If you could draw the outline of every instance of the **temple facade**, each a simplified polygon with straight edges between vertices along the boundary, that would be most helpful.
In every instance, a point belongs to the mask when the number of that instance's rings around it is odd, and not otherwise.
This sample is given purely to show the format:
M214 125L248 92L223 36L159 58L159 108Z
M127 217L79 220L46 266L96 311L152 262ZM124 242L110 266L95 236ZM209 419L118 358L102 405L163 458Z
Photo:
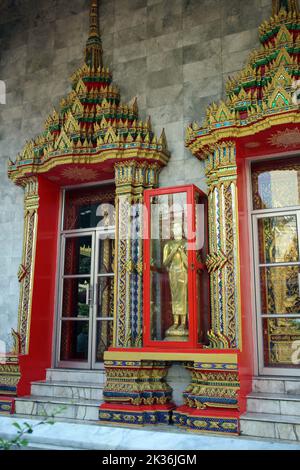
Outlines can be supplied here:
M18 285L12 292L19 299L14 316L4 319L0 356L0 413L37 415L53 411L59 402L67 405L60 417L91 420L113 425L166 425L193 431L299 439L300 407L300 289L299 285L300 169L300 64L300 15L297 0L271 0L258 8L264 22L253 25L260 43L242 58L243 65L230 76L217 68L207 58L197 67L189 67L188 58L202 41L205 29L194 24L188 40L181 31L164 55L166 61L178 60L180 49L184 65L180 73L186 76L184 101L178 92L171 69L167 73L168 85L157 91L163 59L158 53L146 57L153 71L148 74L147 102L151 102L151 89L158 105L153 116L145 117L136 97L127 102L121 97L122 79L130 80L130 89L141 90L129 73L114 79L114 68L105 63L105 43L125 12L120 1L108 2L89 1L89 32L81 64L72 74L71 85L46 119L43 131L29 138L17 155L9 155L7 173L9 187L18 201L23 197L23 247L16 274ZM166 15L165 31L174 15L191 26L194 9L187 21L190 2L171 2L174 10ZM200 88L199 97L211 81L225 91L215 93L215 99L195 101L191 89ZM145 28L155 36L143 46L161 49L163 42L149 18ZM174 116L186 104L184 119L166 123L164 98L173 95L167 107ZM130 15L151 13L157 24L156 8L136 6ZM226 44L227 36L210 40L211 49ZM222 28L236 28L223 10ZM235 38L231 38L228 60L235 58ZM219 13L216 2L211 12L211 27ZM113 24L102 20L109 17L108 9L114 7ZM3 300L10 295L9 286L3 286Z

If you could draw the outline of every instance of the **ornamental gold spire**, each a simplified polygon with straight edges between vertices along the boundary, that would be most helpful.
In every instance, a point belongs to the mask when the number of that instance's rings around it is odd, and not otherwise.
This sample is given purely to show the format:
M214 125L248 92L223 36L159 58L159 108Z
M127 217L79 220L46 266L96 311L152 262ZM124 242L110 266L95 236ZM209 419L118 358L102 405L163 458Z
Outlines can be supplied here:
M90 0L90 23L89 38L88 38L85 50L85 61L87 65L97 70L98 68L103 66L103 62L102 57L103 53L102 44L100 33L99 22L99 11L98 0Z
M286 11L288 13L299 13L299 11L298 0L272 0L273 6L273 16L279 14L279 13L282 9Z

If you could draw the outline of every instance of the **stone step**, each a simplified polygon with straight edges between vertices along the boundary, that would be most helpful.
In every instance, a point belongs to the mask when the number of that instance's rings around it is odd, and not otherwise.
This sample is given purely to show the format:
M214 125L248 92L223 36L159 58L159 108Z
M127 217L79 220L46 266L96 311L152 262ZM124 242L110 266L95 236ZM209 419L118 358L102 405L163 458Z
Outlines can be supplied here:
M300 396L300 377L281 377L283 376L277 377L269 377L263 376L265 377L255 377L253 380L253 392L267 393L290 394L294 395L299 394Z
M252 413L248 412L240 418L241 435L246 436L277 439L290 440L300 442L300 417L276 414L258 413Z
M274 414L292 416L300 416L300 395L293 395L270 393L263 393L253 392L247 396L247 411L252 413Z
M53 398L55 397L60 398L80 399L89 400L103 400L103 388L104 384L87 383L65 382L54 382L40 381L38 382L33 382L31 385L31 396L45 396Z
M29 417L38 416L50 416L54 414L60 418L67 418L88 421L93 421L98 420L99 414L99 406L102 402L98 400L73 399L42 396L29 396L29 397L16 398L15 409L15 413L18 415L25 415Z
M84 383L91 384L89 383L100 384L105 384L105 373L104 369L96 370L87 370L65 369L47 369L46 376L46 382L63 382L80 383Z
M129 423L127 427L105 426L99 422L95 424L89 421L79 422L75 425L67 419L62 421L55 419L55 424L51 426L45 425L36 427L33 433L25 436L33 448L37 444L45 449L49 446L74 449L104 451L110 452L115 451L126 451L130 452L138 450L171 451L177 450L193 453L195 449L208 450L252 450L299 450L299 444L295 442L291 443L282 442L272 439L234 438L230 435L226 436L189 433L177 428L162 425L158 427L152 426L135 429ZM0 438L12 440L16 435L15 422L23 426L24 420L34 426L39 422L38 418L19 417L15 416L1 416L0 423Z

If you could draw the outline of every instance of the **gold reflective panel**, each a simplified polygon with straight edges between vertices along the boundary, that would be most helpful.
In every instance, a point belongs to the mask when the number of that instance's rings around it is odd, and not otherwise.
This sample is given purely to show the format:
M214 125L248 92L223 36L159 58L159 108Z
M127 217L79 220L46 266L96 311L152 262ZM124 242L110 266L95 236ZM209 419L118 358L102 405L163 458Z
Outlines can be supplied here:
M174 239L166 242L163 252L163 266L167 269L171 294L173 323L170 328L166 331L166 337L169 338L180 337L180 338L188 336L187 320L188 314L188 300L187 296L188 292L188 264L186 243L182 238L181 234L182 230L181 225L174 225L173 231L174 233Z
M300 368L300 318L291 319L283 318L270 319L264 318L263 320L263 334L264 350L265 366L272 367L277 367Z
M300 163L299 158L290 158L290 159L266 161L252 164L252 183L253 205L253 209L256 210L295 206L300 205Z
M260 274L261 304L262 314L295 314L300 313L300 303L299 280L299 266L283 266L277 267L260 267Z
M267 217L258 219L259 254L259 260L261 264L295 262L299 261L298 237L297 224L297 219L296 215L286 215L282 216Z

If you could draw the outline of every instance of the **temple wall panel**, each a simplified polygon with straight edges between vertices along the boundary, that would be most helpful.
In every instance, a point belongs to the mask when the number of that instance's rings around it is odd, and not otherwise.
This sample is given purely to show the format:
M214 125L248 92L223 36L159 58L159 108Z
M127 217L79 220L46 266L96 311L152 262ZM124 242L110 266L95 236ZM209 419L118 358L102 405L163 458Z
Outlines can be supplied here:
M223 81L227 76L240 69L251 49L257 46L257 27L271 12L271 2L263 0L250 0L245 3L238 0L190 0L101 0L101 24L105 64L113 69L115 82L120 84L124 101L137 95L141 118L151 115L153 128L156 133L165 127L168 144L172 157L168 165L161 173L160 184L166 186L193 183L206 190L203 163L193 158L184 146L184 134L186 125L196 119L200 120L208 104L221 98L224 91ZM7 158L14 159L27 140L42 131L44 120L51 111L51 102L54 107L71 87L68 78L82 61L82 50L88 28L88 16L89 2L82 0L71 1L65 0L26 0L18 3L5 0L0 5L0 80L5 81L7 90L6 105L0 105L0 199L1 203L0 230L1 253L0 290L0 339L9 341L11 327L17 328L18 296L18 284L17 273L22 253L23 221L23 191L9 183L6 174Z

